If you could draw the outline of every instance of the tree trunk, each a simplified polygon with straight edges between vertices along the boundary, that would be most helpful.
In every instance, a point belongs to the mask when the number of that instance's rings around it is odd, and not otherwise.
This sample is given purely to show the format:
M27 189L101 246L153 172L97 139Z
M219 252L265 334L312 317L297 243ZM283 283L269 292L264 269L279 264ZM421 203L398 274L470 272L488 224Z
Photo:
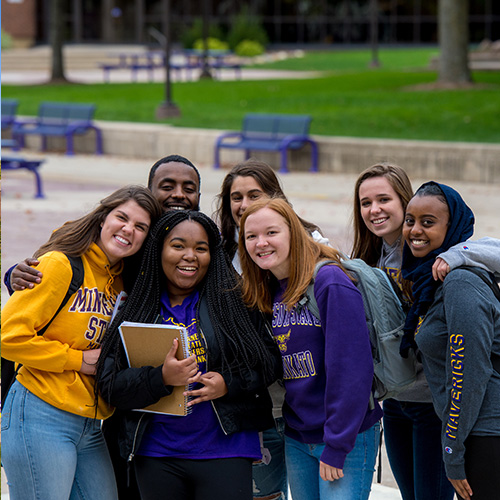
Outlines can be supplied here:
M463 84L470 83L472 80L468 64L468 46L469 40L468 17L468 0L439 0L439 41L440 47L439 70L438 80L442 83L449 84Z
M63 16L64 0L50 0L50 44L52 49L51 82L67 82L64 72L63 45L63 35L64 31L63 26Z

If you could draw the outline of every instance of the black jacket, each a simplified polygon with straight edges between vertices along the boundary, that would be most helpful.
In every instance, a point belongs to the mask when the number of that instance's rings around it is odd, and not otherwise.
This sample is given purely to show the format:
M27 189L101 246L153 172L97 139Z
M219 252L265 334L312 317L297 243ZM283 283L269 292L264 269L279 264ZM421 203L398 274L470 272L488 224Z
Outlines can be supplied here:
M171 393L172 388L163 384L161 366L155 367L125 368L114 375L113 384L112 379L114 368L114 356L110 355L105 361L103 373L98 384L103 398L118 409L115 414L103 424L106 437L118 441L120 455L129 461L133 458L151 417L150 413L128 411L133 409L146 407ZM222 374L228 389L228 394L211 402L223 432L229 434L245 430L261 431L273 427L272 402L266 387L273 381L265 381L262 373L254 369L245 371L243 376L238 370L234 370L232 375L222 370L221 354L215 338L204 295L200 300L199 314L197 320L197 327L207 344L207 371L216 371ZM251 316L254 323L274 356L274 370L276 379L281 377L281 358L276 345L262 315L255 311ZM238 360L229 358L227 363L236 365ZM125 359L122 366L126 366Z

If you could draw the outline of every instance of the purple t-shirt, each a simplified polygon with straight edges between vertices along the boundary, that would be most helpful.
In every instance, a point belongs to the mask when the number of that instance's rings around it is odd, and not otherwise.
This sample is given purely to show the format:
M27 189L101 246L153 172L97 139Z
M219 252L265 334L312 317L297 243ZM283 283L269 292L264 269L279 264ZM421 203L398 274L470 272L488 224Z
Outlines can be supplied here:
M138 450L136 454L155 457L173 457L191 459L206 459L236 457L245 457L256 459L261 457L260 446L257 432L247 431L226 435L219 424L217 416L211 402L203 402L193 406L192 412L185 416L173 416L156 414L152 416ZM196 307L199 296L197 291L185 299L181 305L171 307L167 293L163 291L161 299L161 309L162 323L185 327L188 331L190 351L196 354L199 370L206 373L206 346L205 341L199 334L196 327Z
M286 424L286 434L302 443L326 443L321 460L331 466L343 468L345 457L353 448L357 435L370 427L381 418L382 412L378 404L373 412L368 409L373 376L373 365L371 350L361 294L342 270L336 266L330 265L321 268L316 278L314 290L322 322L316 319L306 306L298 313L295 306L289 311L281 301L287 285L287 280L280 281L280 287L273 301L272 329L282 355L286 393L283 414Z

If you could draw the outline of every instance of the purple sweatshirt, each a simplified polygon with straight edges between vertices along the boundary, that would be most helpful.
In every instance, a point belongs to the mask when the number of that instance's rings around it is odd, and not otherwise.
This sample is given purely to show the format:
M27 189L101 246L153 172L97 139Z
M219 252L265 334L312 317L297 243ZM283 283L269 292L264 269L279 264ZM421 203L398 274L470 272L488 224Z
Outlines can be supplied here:
M283 413L286 423L286 435L306 444L326 443L321 460L330 466L342 468L347 454L353 449L357 435L374 425L382 416L382 409L377 403L374 410L368 410L373 376L373 365L371 350L361 294L341 269L331 264L321 268L316 278L314 290L320 313L321 323L305 307L298 313L295 305L289 312L281 301L288 280L282 280L273 302L273 333L282 354L286 393Z

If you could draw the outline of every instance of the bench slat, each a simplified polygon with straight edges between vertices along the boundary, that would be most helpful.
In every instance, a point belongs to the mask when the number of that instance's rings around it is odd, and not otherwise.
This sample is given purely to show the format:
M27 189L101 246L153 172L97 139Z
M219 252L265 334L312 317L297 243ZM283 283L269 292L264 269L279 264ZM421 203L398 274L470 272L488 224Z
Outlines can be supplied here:
M93 119L96 108L94 104L75 103L43 102L40 104L36 121L22 122L14 124L12 132L13 138L17 140L19 144L18 149L24 145L24 135L37 134L42 136L42 149L46 150L46 138L49 136L65 136L67 147L66 154L70 155L74 154L73 149L73 141L74 135L83 134L89 130L94 130L96 134L96 154L102 154L102 135L100 129L94 125Z
M306 144L311 144L311 155L312 163L310 171L314 172L318 171L317 158L318 160L317 143L309 137L309 132L311 117L307 115L268 114L260 113L249 113L244 116L241 133L237 134L223 134L217 139L215 147L215 168L219 168L219 154L221 148L236 149L243 149L247 158L252 150L263 151L279 151L281 155L281 165L280 172L287 172L287 150L301 149ZM230 138L234 139L230 142L226 142Z
M17 110L18 106L18 99L1 98L1 129L3 130L13 125L16 119Z

